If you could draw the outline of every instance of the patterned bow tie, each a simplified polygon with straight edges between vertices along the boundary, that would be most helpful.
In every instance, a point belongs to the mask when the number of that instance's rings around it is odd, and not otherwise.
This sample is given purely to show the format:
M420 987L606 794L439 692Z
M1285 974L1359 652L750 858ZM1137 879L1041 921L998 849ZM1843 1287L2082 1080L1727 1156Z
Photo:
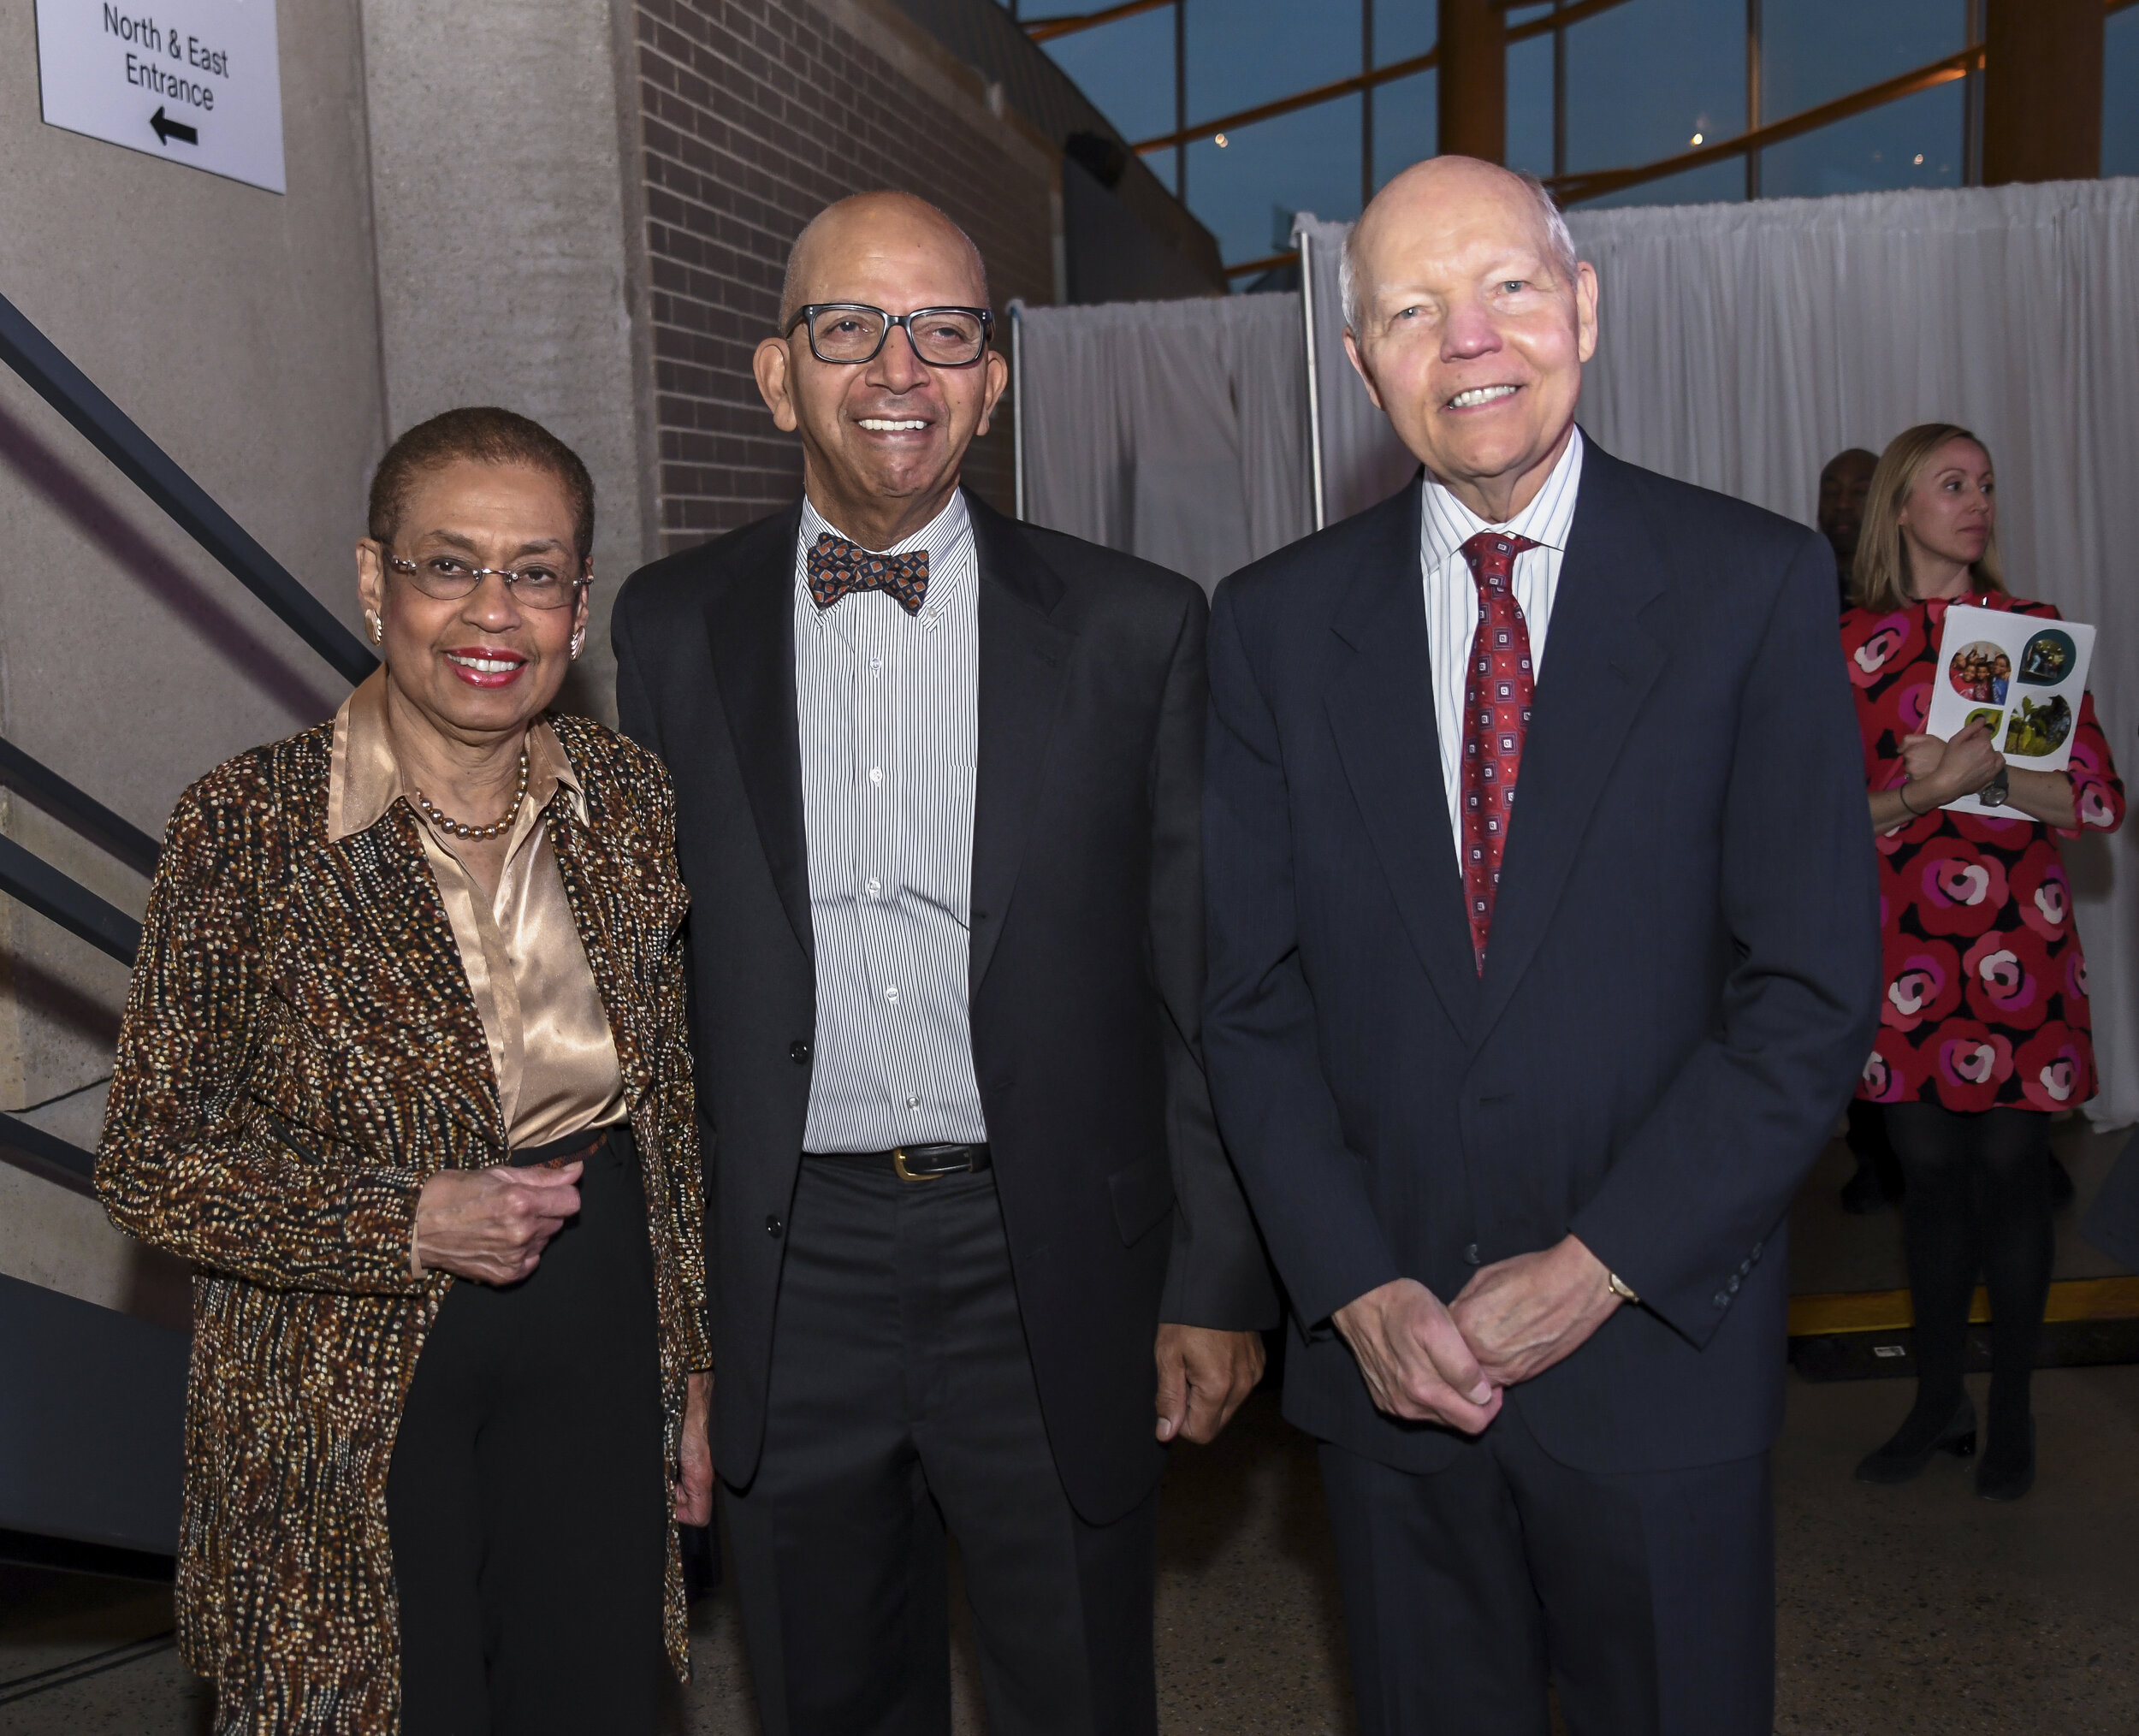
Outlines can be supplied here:
M882 591L890 595L909 615L917 615L923 605L928 581L928 552L922 548L901 556L876 554L827 531L820 533L807 554L807 580L811 596L819 610L827 610L850 592Z

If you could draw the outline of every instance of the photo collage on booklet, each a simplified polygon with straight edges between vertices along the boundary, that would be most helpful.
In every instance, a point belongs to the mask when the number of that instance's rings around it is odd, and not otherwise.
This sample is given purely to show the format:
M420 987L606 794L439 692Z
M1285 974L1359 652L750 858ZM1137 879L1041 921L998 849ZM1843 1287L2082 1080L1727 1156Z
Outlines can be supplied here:
M1994 744L2012 763L2023 769L2058 772L2067 766L2071 734L2080 712L2095 630L2094 626L1958 604L1947 610L1940 649L1939 668L1924 729L1946 739L1979 720L1990 729ZM1999 812L1968 795L1946 805L1956 810L1994 815Z

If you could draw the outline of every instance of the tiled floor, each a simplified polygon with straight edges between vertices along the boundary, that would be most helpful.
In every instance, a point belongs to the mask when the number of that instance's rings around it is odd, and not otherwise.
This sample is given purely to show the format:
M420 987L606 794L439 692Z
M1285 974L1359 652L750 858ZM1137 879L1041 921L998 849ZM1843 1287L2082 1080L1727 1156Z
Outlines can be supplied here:
M1780 1677L1777 1731L1793 1736L2132 1732L2139 1719L2139 1492L2130 1469L2139 1443L2139 1367L2049 1371L2038 1378L2043 1481L2026 1502L2000 1508L1975 1500L1964 1466L1942 1459L1917 1485L1881 1490L1853 1484L1850 1467L1896 1423L1909 1397L1905 1383L1790 1383L1788 1422L1777 1458ZM1162 1727L1170 1736L1230 1732L1309 1736L1347 1728L1342 1645L1311 1452L1259 1397L1218 1449L1178 1462L1168 1490L1158 1611ZM207 1730L205 1697L167 1649L25 1697L12 1698L22 1677L169 1629L168 1597L119 1585L32 1584L18 1574L0 1588L0 1731L27 1736L199 1736ZM699 1607L696 1683L676 1709L677 1730L743 1736L755 1729L732 1607L718 1597ZM969 1690L961 1696L960 1733L981 1729Z
M2139 1366L2047 1371L2036 1378L2042 1480L2027 1502L2000 1508L1974 1499L1965 1466L1943 1458L1915 1485L1874 1490L1851 1480L1854 1460L1892 1431L1910 1401L1905 1381L1809 1384L1789 1376L1786 1424L1776 1455L1779 1680L1777 1731L1790 1736L1881 1736L1908 1732L2076 1736L2139 1730ZM1170 1736L1222 1733L1315 1736L1348 1728L1342 1635L1312 1447L1278 1418L1274 1397L1259 1395L1215 1449L1180 1453L1164 1499L1157 1615L1162 1729ZM0 1733L201 1736L209 1729L207 1697L158 1638L171 1626L168 1593L119 1584L0 1572ZM1831 1152L1797 1213L1800 1289L1831 1275L1863 1289L1896 1285L1894 1218L1843 1219L1816 1197L1847 1174L1846 1158ZM716 1597L697 1608L695 1686L673 1708L672 1731L748 1736L756 1728L732 1603ZM2059 1141L2086 1198L2107 1164L2106 1145L2075 1130ZM969 1658L958 1669L957 1736L981 1730ZM2061 1232L2060 1276L2081 1276L2089 1255Z

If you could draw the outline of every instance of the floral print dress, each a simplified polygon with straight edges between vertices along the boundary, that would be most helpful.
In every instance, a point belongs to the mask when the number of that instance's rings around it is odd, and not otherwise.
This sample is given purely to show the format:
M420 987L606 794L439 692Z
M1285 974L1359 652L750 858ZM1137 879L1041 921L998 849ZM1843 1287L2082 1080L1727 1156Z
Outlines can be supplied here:
M2007 1106L2048 1112L2077 1105L2097 1091L2084 964L2058 837L2077 837L2017 813L2008 820L1936 809L1878 838L1885 988L1879 1033L1857 1094L1879 1103L1926 1101L1960 1112ZM1900 744L1925 727L1947 602L1934 600L1883 612L1853 607L1841 617L1842 649L1857 701L1869 791L1899 790L1907 782ZM2124 796L2089 696L2083 702L2068 764L2081 828L2112 831L2124 818ZM2053 606L1992 594L1964 599L1976 606L2059 619Z

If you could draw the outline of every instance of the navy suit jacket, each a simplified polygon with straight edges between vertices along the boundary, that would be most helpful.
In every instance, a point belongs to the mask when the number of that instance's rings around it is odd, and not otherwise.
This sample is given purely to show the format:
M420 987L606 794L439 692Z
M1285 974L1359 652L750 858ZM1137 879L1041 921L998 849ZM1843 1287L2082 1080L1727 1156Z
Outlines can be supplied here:
M1858 732L1834 631L1832 553L1816 534L1750 506L1617 462L1591 442L1548 631L1483 977L1475 967L1440 770L1419 551L1422 485L1244 570L1221 585L1212 622L1205 827L1210 975L1204 1036L1219 1121L1292 1301L1286 1414L1312 1434L1397 1467L1432 1471L1460 1450L1459 1435L1379 1413L1329 1317L1352 1299L1402 1275L1451 1300L1478 1265L1552 1246L1571 1231L1640 1295L1570 1357L1508 1395L1544 1447L1567 1465L1605 1472L1717 1463L1766 1450L1779 1424L1787 1285L1783 1217L1870 1049L1881 981L1875 861Z

